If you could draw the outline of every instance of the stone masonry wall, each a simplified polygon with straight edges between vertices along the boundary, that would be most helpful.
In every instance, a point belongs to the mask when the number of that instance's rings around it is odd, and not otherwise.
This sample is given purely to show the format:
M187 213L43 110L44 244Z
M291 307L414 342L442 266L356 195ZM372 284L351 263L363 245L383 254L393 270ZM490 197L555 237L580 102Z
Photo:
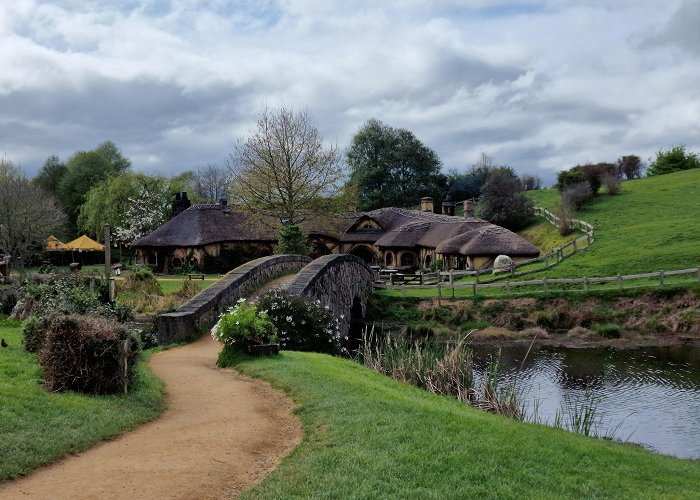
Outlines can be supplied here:
M360 300L362 317L366 314L367 302L373 288L373 274L370 268L360 258L350 255L326 255L315 260L302 269L287 287L290 294L307 298L314 301L318 300L324 305L328 305L330 309L337 318L341 319L341 337L349 333L353 301L357 298Z
M220 280L194 297L175 311L170 313L159 315L157 320L158 332L158 339L160 343L168 343L180 341L191 335L200 327L214 323L227 307L233 304L240 298L269 281L274 277L287 271L299 269L311 262L311 258L295 255L276 255L253 260L229 272Z

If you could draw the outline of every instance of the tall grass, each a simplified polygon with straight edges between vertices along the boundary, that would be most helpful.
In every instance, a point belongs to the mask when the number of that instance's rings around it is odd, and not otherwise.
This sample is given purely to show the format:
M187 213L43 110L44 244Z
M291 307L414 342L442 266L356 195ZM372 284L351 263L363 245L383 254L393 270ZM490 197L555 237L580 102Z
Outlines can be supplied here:
M521 418L515 381L504 386L500 384L500 366L497 360L487 366L486 375L479 385L474 381L473 354L467 343L467 338L472 332L452 343L437 343L427 339L411 340L401 337L393 337L389 335L376 335L373 326L364 330L359 356L360 361L369 368L398 380L426 390L435 394L450 396L462 402L484 410L517 419Z

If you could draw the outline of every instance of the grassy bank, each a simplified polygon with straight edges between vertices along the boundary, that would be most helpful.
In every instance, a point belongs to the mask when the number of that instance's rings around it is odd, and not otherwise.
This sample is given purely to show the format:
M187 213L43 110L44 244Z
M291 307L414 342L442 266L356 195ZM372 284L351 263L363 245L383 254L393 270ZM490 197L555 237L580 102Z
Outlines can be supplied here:
M247 493L246 498L468 498L474 497L497 498L695 498L700 488L700 462L685 461L657 455L637 448L583 437L538 425L521 423L474 409L449 398L437 396L394 381L350 361L311 353L284 352L275 358L238 361L237 368L247 374L268 380L291 395L297 403L297 413L304 423L305 435L303 442L262 484Z
M700 261L700 220L698 216L697 201L700 197L700 170L696 169L660 176L623 182L620 194L615 196L600 195L578 212L575 216L594 225L596 241L590 248L573 256L546 272L538 273L532 277L558 277L609 276L619 274L633 274L653 271L690 268L697 266ZM552 209L559 193L554 189L530 191L528 194L537 205Z
M41 371L35 355L25 351L21 343L22 335L18 322L0 321L0 337L4 338L10 347L0 349L0 453L0 481L27 473L41 465L55 461L68 454L84 450L102 440L114 437L127 430L156 417L165 409L165 394L163 385L141 361L137 369L137 381L127 396L91 396L74 393L48 393L41 387Z

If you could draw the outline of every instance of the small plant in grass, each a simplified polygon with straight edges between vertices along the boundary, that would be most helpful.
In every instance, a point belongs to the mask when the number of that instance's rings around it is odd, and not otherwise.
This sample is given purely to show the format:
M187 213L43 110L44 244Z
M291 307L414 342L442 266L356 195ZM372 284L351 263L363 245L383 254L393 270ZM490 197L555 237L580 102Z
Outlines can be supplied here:
M267 312L270 319L277 329L280 339L280 346L285 349L290 350L318 352L332 354L339 354L346 353L349 338L341 339L340 330L340 318L336 318L331 312L328 306L322 305L320 301L311 302L299 297L293 297L288 292L280 290L273 290L262 296L259 301L259 307Z
M214 339L222 343L226 347L237 347L253 345L263 345L277 342L277 329L268 316L267 311L259 310L255 305L247 303L245 299L239 299L237 303L220 316L218 321L211 330L211 334Z

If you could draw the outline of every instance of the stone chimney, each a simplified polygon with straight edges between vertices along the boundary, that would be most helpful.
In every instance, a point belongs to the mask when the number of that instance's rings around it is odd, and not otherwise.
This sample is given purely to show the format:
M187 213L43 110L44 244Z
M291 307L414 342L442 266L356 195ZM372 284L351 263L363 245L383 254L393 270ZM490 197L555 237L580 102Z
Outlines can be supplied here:
M464 216L465 218L474 217L474 202L473 198L468 200L463 201L464 211Z
M219 203L221 210L225 213L230 213L230 210L228 209L227 202L227 198L221 198L219 199Z
M452 199L451 195L447 194L442 204L442 214L446 215L455 216L455 203Z
M187 196L187 192L179 192L174 194L174 199L171 206L171 211L172 213L171 218L176 216L191 206L191 203Z
M426 212L431 212L431 214L434 210L433 202L433 198L431 197L422 197L421 199L420 210Z

